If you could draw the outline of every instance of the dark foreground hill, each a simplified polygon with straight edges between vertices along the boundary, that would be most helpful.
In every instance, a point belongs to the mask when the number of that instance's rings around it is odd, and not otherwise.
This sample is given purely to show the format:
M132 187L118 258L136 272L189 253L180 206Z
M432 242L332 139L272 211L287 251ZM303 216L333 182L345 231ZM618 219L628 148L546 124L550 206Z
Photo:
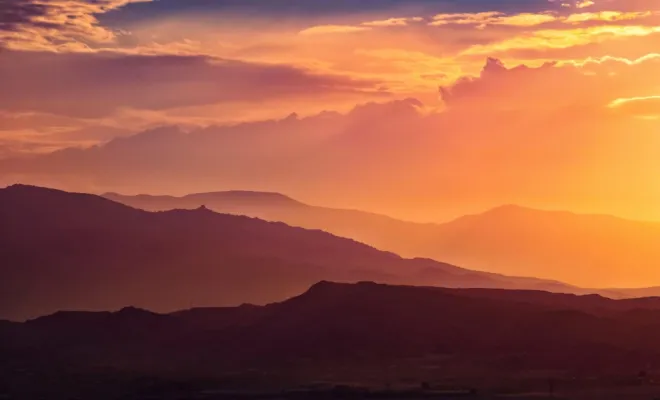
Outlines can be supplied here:
M445 385L496 387L504 382L515 382L515 390L546 388L548 378L571 385L575 383L637 385L644 383L660 365L660 299L611 300L597 296L578 296L537 292L388 286L371 283L345 284L320 282L298 297L266 306L194 309L161 315L130 307L116 312L62 312L23 323L0 323L0 365L5 374L14 378L4 384L17 391L26 374L41 387L59 387L66 376L78 383L111 375L117 383L127 375L195 382L196 387L227 388L289 387L312 382L358 382L370 386L427 381Z
M36 187L16 185L0 191L0 318L19 320L52 313L58 310L107 310L132 305L160 312L192 307L237 305L243 303L263 304L291 296L321 280L352 282L366 280L397 284L520 289L571 290L569 286L554 282L481 273L430 260L408 259L320 231L307 230L241 216L218 214L203 208L162 212L148 212L131 208L98 196L72 193Z

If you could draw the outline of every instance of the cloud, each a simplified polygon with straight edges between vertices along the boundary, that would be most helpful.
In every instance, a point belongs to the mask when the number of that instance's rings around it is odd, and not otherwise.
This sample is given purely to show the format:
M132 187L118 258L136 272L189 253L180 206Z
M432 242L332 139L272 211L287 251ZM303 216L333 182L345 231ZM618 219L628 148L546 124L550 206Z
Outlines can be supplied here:
M65 50L85 51L96 45L113 42L119 33L100 25L97 15L118 9L130 3L147 2L152 0L51 0L47 1L31 0L4 0L0 12L0 47L24 50L48 50L52 51Z
M344 114L328 112L308 117L293 116L265 121L184 131L172 127L148 131L87 150L64 151L27 160L5 160L0 166L5 176L20 176L28 182L49 177L80 191L92 186L98 190L164 192L189 192L241 188L282 191L315 203L349 205L374 209L402 209L413 204L422 207L488 207L494 203L517 202L533 205L623 213L626 204L636 203L636 210L653 211L656 206L654 187L639 182L652 182L660 171L654 150L657 139L658 121L639 118L623 109L636 101L620 101L616 108L607 107L609 99L629 99L646 95L644 91L660 83L649 71L657 69L657 60L651 57L639 62L603 61L582 66L550 63L540 67L508 67L499 60L490 59L479 76L463 79L442 89L447 109L435 110L414 99L362 105Z
M660 169L648 154L657 142L657 122L648 118L658 93L660 56L652 54L658 35L657 1L641 0L528 0L367 0L356 2L293 0L162 0L154 2L59 0L10 0L0 13L0 36L4 49L0 56L0 151L6 159L11 154L41 153L65 147L75 148L22 161L6 160L0 166L0 182L10 173L32 180L66 182L73 189L148 190L156 192L212 190L235 187L284 191L320 202L336 198L352 205L386 203L393 207L423 199L433 205L452 197L459 205L473 201L531 203L539 199L601 204L629 192L631 176L647 178ZM399 100L353 107L357 102ZM127 127L138 136L116 140L127 135ZM650 188L638 195L652 197Z
M246 15L259 19L265 16L278 19L283 16L289 18L316 19L329 17L334 18L350 15L373 15L381 13L391 15L398 12L402 15L415 12L419 13L430 14L447 11L475 12L486 9L491 9L493 5L493 0L386 0L336 1L280 0L276 1L268 0L215 0L211 2L207 0L160 0L150 5L136 6L129 10L121 10L115 14L115 20L126 18L133 20L140 20L152 18L166 18L171 16L185 14ZM543 9L548 7L548 0L503 0L498 2L498 8L508 11L520 10L531 11Z
M438 14L433 17L433 21L429 23L432 26L457 25L473 25L483 29L489 26L530 27L557 22L568 24L580 24L588 22L611 22L628 21L644 19L656 15L656 13L649 11L632 11L628 12L620 11L611 11L589 12L564 14L554 11L548 11L537 13L529 13L507 14L496 11L488 11L490 12L472 13L460 13Z
M371 29L370 27L366 26L337 25L322 25L318 26L314 26L303 30L298 33L304 35L320 35L324 34L345 33L352 33L365 31Z
M660 32L660 26L645 26L637 25L627 26L605 25L584 28L566 29L555 29L539 30L529 33L522 34L517 36L493 43L472 46L463 52L464 55L489 55L509 52L513 50L530 49L538 50L543 49L563 49L614 40L634 37L636 38L649 36Z
M16 112L14 113L0 110L0 132L14 130L25 130L34 129L50 131L64 128L65 129L77 126L78 122L76 119L52 114L29 112Z
M575 7L579 9L587 8L595 5L595 2L591 0L580 0L576 2Z
M613 101L609 104L610 108L618 110L624 113L641 117L654 118L660 118L660 95L650 96L626 98L620 98Z
M578 61L574 60L566 61L566 63L581 67L585 67L591 65L601 65L609 63L632 65L642 64L649 61L653 61L660 60L660 53L650 53L636 59L628 59L624 57L607 56L596 58L591 57L584 60L580 60Z
M520 65L509 68L499 59L490 57L478 77L465 77L452 84L440 88L441 97L449 107L468 108L490 104L490 107L504 107L531 110L543 110L574 106L604 107L610 99L636 97L660 84L660 78L652 73L660 66L660 58L653 53L634 60L612 57L606 57L577 62L546 63L538 67L531 67Z
M652 11L636 12L604 11L598 12L578 13L567 16L564 20L565 23L572 24L576 24L593 21L599 21L612 22L634 20L648 18L654 15Z
M441 99L450 107L463 107L472 108L479 104L483 105L487 104L491 107L528 107L540 109L544 107L544 104L535 103L538 98L545 103L554 99L570 100L572 98L565 96L559 96L565 91L566 71L556 68L554 64L549 63L537 68L532 68L522 65L509 69L499 59L489 58L481 73L477 78L465 77L448 86L440 87ZM534 96L534 100L530 99L531 94L529 88L532 84L538 92L539 96ZM500 101L503 97L507 101Z
M319 74L308 70L285 65L253 63L200 56L157 55L153 56L106 53L80 53L68 54L29 52L6 52L0 55L0 109L15 111L34 111L75 116L92 117L104 116L123 107L152 110L197 105L232 102L262 102L270 99L313 98L336 94L368 96L381 96L385 94L377 81L330 74ZM43 73L43 65L48 65L48 73Z
M438 14L434 16L430 25L434 26L453 25L475 25L483 29L490 25L499 25L525 27L534 26L556 21L560 17L550 13L524 13L512 15L507 15L501 12L491 11L492 12L472 13Z
M317 35L326 34L351 33L369 31L375 28L401 27L410 25L410 23L423 21L423 18L419 17L400 17L396 18L392 18L363 22L357 25L320 25L314 26L304 29L299 32L300 35Z
M363 26L378 27L406 26L413 22L420 22L424 20L422 17L412 17L408 18L402 17L397 18L388 18L390 19L371 21L362 23Z

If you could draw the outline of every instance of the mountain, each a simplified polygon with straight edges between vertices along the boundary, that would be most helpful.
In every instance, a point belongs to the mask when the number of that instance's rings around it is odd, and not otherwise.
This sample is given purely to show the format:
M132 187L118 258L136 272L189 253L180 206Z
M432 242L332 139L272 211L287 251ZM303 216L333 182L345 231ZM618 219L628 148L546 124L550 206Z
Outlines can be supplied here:
M599 293L618 298L627 297L660 296L660 287L641 289L616 289L622 287L641 287L660 284L660 245L660 223L632 221L603 215L581 215L568 212L544 211L512 205L502 206L481 214L465 216L444 224L425 224L402 221L380 215L363 212L310 206L281 195L252 194L261 201L238 202L231 191L178 197L158 196L154 197L107 195L109 199L147 210L162 210L176 208L193 208L205 204L216 211L247 215L311 229L321 229L339 236L348 237L387 251L391 251L406 257L422 257L440 260L472 269L517 276L532 276L561 281L584 287L613 288Z
M247 217L214 213L206 208L152 212L135 209L98 196L20 185L0 189L0 284L0 318L19 320L47 314L60 310L99 310L118 309L130 305L161 312L191 307L230 306L245 303L263 304L291 296L319 280L350 282L366 280L399 284L462 287L547 289L558 287L568 292L574 289L560 283L477 272L426 259L408 259L317 230L309 230Z
M660 367L660 299L613 300L594 295L582 296L523 291L392 286L365 282L350 284L319 282L297 297L265 306L194 309L161 315L131 307L114 312L81 313L62 312L11 326L0 325L0 368L11 376L29 373L34 384L43 376L39 390L46 390L70 375L77 386L90 378L96 385L107 374L116 388L126 375L188 379L205 388L283 386L317 382L357 382L374 387L388 381L396 386L406 382L443 382L461 386L504 387L506 391L547 388L547 379L552 376L568 388L591 389L597 385L640 385L639 371Z
M660 248L656 245L660 239L660 223L632 221L605 215L584 215L561 211L543 211L517 206L504 206L476 215L466 216L442 225L433 240L436 252L449 262L460 262L463 266L508 274L514 274L524 271L534 276L549 277L585 287L640 287L660 284L660 271L656 266L660 260ZM658 287L642 290L626 290L616 289L611 292L649 295L659 295Z
M192 194L180 197L147 195L127 196L115 193L106 193L101 196L108 199L134 207L150 211L165 211L175 209L194 209L203 205L221 213L244 215L262 213L266 215L270 212L276 212L300 210L310 207L289 197L278 193L247 191L227 191L219 192Z

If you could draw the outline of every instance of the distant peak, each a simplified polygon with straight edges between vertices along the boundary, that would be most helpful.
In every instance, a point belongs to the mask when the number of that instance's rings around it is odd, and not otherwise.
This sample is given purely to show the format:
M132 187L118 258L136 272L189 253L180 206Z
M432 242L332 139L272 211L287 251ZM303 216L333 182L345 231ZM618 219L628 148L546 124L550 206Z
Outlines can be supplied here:
M243 202L263 202L281 204L303 204L292 198L277 192L254 191L244 190L232 190L228 191L223 191L191 194L183 197L183 198L194 199L201 201L229 200Z
M540 215L542 214L547 215L556 215L560 214L571 215L579 215L586 216L594 214L577 214L570 211L563 210L547 209L541 209L530 207L513 204L505 204L486 211L483 215L520 215L524 214L527 215L531 214Z
M121 313L125 313L140 312L145 311L141 309L133 306L122 307L118 312Z
M314 284L310 287L310 290L317 288L323 288L335 286L340 285L342 285L338 283L325 280L322 280Z
M372 288L386 285L379 284L372 281L362 281L355 283L344 283L322 280L315 284L310 287L307 293L323 293L334 292L338 290L346 290L362 288Z
M21 184L15 184L8 186L3 190L11 193L23 195L55 195L80 195L82 194L87 195L84 193L68 192L58 189L33 185Z
M334 289L342 287L349 286L349 284L343 283L334 282L325 280L322 280L311 286L302 296L313 294L326 293Z
M515 204L505 204L500 206L493 208L486 212L487 213L510 213L528 211L535 211L534 209Z
M133 317L150 315L159 315L150 311L140 308L132 306L128 306L123 308L116 312L116 315L127 317Z
M622 218L606 214L583 214L572 211L564 210L535 208L512 204L505 204L480 213L466 215L458 218L454 221L475 221L481 219L488 219L501 222L512 221L534 221L540 218L551 219L556 219L560 218L565 221L580 219L584 220L588 219L592 221L631 221Z
M12 190L30 190L37 189L52 190L54 189L45 188L33 185L31 185L16 183L18 184L13 184L6 187L5 189Z

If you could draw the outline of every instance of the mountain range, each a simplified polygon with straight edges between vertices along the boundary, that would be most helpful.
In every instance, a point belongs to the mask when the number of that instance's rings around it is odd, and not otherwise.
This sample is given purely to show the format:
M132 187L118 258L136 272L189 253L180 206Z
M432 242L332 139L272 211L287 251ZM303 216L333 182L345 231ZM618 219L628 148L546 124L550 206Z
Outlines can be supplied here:
M140 210L97 196L15 184L0 191L0 285L0 318L21 320L64 310L109 310L132 306L163 312L192 307L239 305L243 303L264 304L292 296L318 281L329 280L342 282L375 281L384 283L428 286L527 289L574 292L582 290L558 282L472 271L429 259L409 259L318 230L309 230L243 216L220 214L205 208L151 212Z
M162 196L104 194L107 198L138 208L154 211L182 208L194 208L204 205L218 212L246 215L310 229L320 229L342 237L348 237L386 251L391 251L406 257L421 257L439 260L471 269L515 276L529 276L565 282L578 286L592 288L648 287L660 284L660 231L660 223L635 221L603 215L584 215L561 211L544 211L513 205L500 206L480 214L463 216L447 223L413 223L367 212L311 206L280 194L235 191L197 194L180 197ZM660 288L654 287L647 289L611 289L607 296L619 297L660 295Z
M514 378L521 389L527 384L545 388L548 377L566 381L562 385L585 388L589 381L612 386L612 376L620 376L635 383L642 371L652 371L660 366L660 299L611 300L597 295L580 296L530 291L520 291L393 286L364 282L353 284L319 282L301 294L285 301L262 306L244 306L232 308L199 308L160 314L132 307L113 312L60 312L25 322L0 324L0 367L12 388L17 388L25 374L59 376L32 390L44 390L63 381L62 376L74 376L78 385L90 376L113 374L115 387L124 375L197 379L198 384L206 377L222 388L291 385L314 382L361 382L372 386L437 380L463 385L502 385Z

